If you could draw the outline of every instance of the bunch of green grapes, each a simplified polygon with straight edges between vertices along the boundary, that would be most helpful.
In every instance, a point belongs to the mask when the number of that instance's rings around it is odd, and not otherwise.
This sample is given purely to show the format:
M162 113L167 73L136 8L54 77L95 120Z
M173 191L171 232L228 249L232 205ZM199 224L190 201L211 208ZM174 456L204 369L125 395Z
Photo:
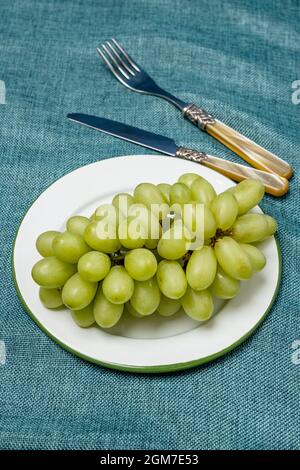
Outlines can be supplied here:
M173 315L182 307L187 315L196 321L206 321L213 315L213 296L229 300L238 294L241 281L245 281L265 266L266 259L256 244L274 234L277 228L276 221L270 216L249 211L260 202L264 194L264 188L259 181L248 179L218 195L211 184L199 175L190 173L181 176L174 185L142 183L135 188L133 195L125 193L117 194L110 204L104 204L98 207L91 217L73 216L67 222L65 232L48 231L41 234L36 241L37 250L43 258L35 264L32 270L32 277L40 287L40 299L47 308L54 309L64 306L71 310L74 321L81 327L88 327L96 323L103 328L110 328L117 324L125 310L134 317L140 318L156 313L165 317ZM195 238L203 241L195 249Z

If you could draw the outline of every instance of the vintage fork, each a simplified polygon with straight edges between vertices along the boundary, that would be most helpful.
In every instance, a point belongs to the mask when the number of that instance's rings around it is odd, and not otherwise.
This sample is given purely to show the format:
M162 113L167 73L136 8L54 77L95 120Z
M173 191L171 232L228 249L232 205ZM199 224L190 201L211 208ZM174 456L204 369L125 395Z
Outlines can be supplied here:
M157 85L154 81L130 56L120 44L114 38L101 45L102 48L96 48L99 54L105 62L113 74L123 85L132 90L137 92L156 96L164 99L170 102L182 111L183 116L188 119L202 130L207 132L232 150L250 164L258 169L274 173L289 179L292 175L292 168L288 163L223 123L201 108L191 103L187 103L174 96Z

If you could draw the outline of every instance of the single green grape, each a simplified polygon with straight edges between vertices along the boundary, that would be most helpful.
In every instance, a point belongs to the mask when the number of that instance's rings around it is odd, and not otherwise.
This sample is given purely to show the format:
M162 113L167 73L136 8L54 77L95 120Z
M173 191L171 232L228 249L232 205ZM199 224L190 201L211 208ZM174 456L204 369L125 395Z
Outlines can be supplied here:
M119 211L123 213L126 218L128 214L129 207L134 204L134 200L133 196L127 193L120 193L115 195L112 201L112 205Z
M143 281L147 280L151 278L155 275L157 268L157 261L155 256L152 252L144 248L140 248L129 251L125 256L124 264L127 271L130 276L135 280L139 281Z
M253 271L256 272L262 270L266 264L266 259L263 253L256 247L250 244L242 243L240 243L240 245L245 251L249 257L252 265Z
M105 328L110 328L116 325L120 319L122 315L124 308L124 304L116 304L109 301L104 294L100 286L94 299L94 317L96 322L100 327Z
M106 203L108 204L103 204L97 207L95 211L93 216L93 220L98 221L100 221L106 226L113 232L115 232L117 229L119 222L124 219L124 217L123 213L118 210L113 204L110 204Z
M173 299L177 299L181 298L184 294L187 288L187 282L185 273L183 269L180 264L176 261L163 260L158 264L157 273L157 281L160 289L163 294L167 297Z
M87 227L84 234L84 239L87 244L94 250L99 251L106 253L113 253L119 250L121 246L121 244L117 236L116 228L103 220L93 220Z
M186 270L186 275L188 284L195 290L202 290L207 289L214 280L216 274L217 266L217 262L213 247L208 246L204 246L201 248L193 252L188 262Z
M170 201L170 193L171 185L166 183L161 183L157 185L158 188L161 192L166 202L169 203Z
M228 230L232 226L235 221L238 214L238 210L239 210L237 201L232 193L228 192L223 192L216 197L211 203L210 208L213 213L216 222L217 228L224 230Z
M217 227L216 222L214 216L212 212L208 206L194 201L192 201L184 206L183 216L183 220L185 225L190 232L196 236L199 241L207 240L211 238L215 235Z
M179 182L172 185L170 191L170 204L176 204L174 203L183 204L187 203L190 201L192 197L190 188L183 183Z
M135 281L134 286L134 292L129 302L136 312L143 316L147 316L150 315L156 311L159 305L160 301L160 291L157 282L155 278L150 279L145 281Z
M78 265L78 271L80 275L84 280L92 282L97 282L105 278L109 272L111 267L111 263L110 258L107 254L96 251L90 251L82 256L79 260Z
M209 287L209 290L213 296L223 299L230 299L235 297L239 293L240 287L240 281L231 277L227 274L224 271L219 265L218 267L216 276L213 282Z
M246 213L260 202L264 195L265 189L263 184L257 180L250 179L246 179L241 182L235 186L230 188L228 191L232 192L236 199L238 204L238 210L239 216Z
M195 180L200 179L202 179L202 177L197 174L193 173L185 173L178 178L178 182L183 183L190 188Z
M55 288L62 287L67 281L70 277L76 273L76 266L71 264L66 263L60 260L53 256L54 257L48 257L38 261L32 268L32 277L35 282L39 285L43 287L51 288Z
M39 236L36 241L36 246L37 250L41 256L46 257L54 256L54 252L52 244L54 239L60 232L56 231L46 231L39 235Z
M97 289L97 283L83 280L77 272L67 281L63 288L62 293L62 299L65 306L72 310L81 310L87 306L91 303L96 293Z
M269 230L268 220L264 214L249 213L238 217L235 222L232 228L232 237L237 241L245 243L251 243L260 241L264 239L270 235Z
M78 236L83 237L85 229L90 222L90 221L87 217L81 216L74 216L70 218L69 218L66 225L67 231Z
M192 183L191 187L192 199L196 201L200 202L204 204L208 204L217 196L215 191L213 187L208 181L203 178L198 178Z
M190 234L186 228L183 224L181 220L176 220L173 224L170 229L166 230L162 235L158 243L157 248L158 254L162 257L170 260L174 260L182 257L186 253L189 248L190 242Z
M133 204L130 208L128 214L132 219L136 220L136 224L139 221L143 226L147 234L147 239L159 239L161 234L161 226L159 220L159 213L155 214L156 213L150 211L145 205L141 204Z
M161 193L159 189L154 184L150 183L141 183L135 188L134 193L134 199L136 203L141 203L145 205L149 208L151 207L151 204L161 204L165 202L166 202L163 195Z
M268 232L267 237L274 235L274 234L277 230L277 224L276 220L272 217L266 214L264 214L267 222L268 228Z
M168 317L173 315L178 312L181 307L181 303L180 300L175 299L171 299L167 297L162 294L160 303L157 309L157 311L160 315L164 317Z
M252 265L248 255L239 244L232 238L227 236L222 238L217 241L214 248L215 252L218 262L222 268L227 274L235 279L244 280L250 278L253 273Z
M95 323L94 312L94 302L91 302L89 305L82 309L81 310L71 311L71 314L74 321L77 325L83 328L87 328L91 326Z
M141 183L135 188L134 193L134 199L136 203L144 204L148 209L155 213L160 212L160 219L163 219L167 214L169 210L169 205L168 207L167 201L158 187L153 184L149 183Z
M213 214L209 207L205 206L204 207L204 236L205 240L212 238L215 234L217 228L215 219Z
M51 309L55 309L62 306L63 305L62 298L61 290L57 288L50 288L40 287L39 292L39 297L41 301L45 307Z
M123 266L115 266L111 268L109 273L105 278L103 282L102 287L103 292L106 297L110 302L118 304L122 304L128 301L131 297L133 293L134 289L134 282Z
M148 237L147 229L141 220L131 216L130 216L123 220L120 224L118 230L118 236L121 243L125 248L130 249L140 248L140 247L144 246L145 242Z
M181 300L181 304L186 314L191 318L197 321L206 321L211 318L214 309L212 297L208 290L196 291L188 286L187 290L185 294Z
M78 235L66 231L57 235L53 241L53 250L56 257L62 261L73 264L77 263L81 256L82 256L90 250L89 246L84 242L83 238Z

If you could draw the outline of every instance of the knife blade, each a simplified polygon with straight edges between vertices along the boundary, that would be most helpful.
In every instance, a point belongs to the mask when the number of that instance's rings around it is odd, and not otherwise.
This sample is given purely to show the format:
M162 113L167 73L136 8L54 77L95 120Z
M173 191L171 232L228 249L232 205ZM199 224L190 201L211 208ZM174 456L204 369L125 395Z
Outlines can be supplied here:
M252 178L260 180L265 186L266 192L278 197L284 195L288 190L288 181L284 178L278 175L242 165L201 152L183 147L177 146L173 139L122 123L96 116L80 113L71 113L67 115L68 119L72 121L93 129L133 143L167 155L186 159L194 162L203 164L236 181L240 181L247 178Z
M78 113L67 114L67 116L70 120L81 124L91 128L113 136L145 147L171 156L175 156L177 150L177 146L173 140L167 137L152 133L141 129L135 128L126 124L96 116Z

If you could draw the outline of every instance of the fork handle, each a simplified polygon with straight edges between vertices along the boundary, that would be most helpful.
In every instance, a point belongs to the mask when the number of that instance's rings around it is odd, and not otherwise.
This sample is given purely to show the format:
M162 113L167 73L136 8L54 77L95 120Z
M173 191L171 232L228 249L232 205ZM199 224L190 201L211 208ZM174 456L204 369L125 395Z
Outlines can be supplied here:
M254 167L268 172L275 173L283 177L288 178L292 176L293 172L291 167L288 163L251 140L220 121L216 119L204 110L190 103L183 111L184 116L196 125L201 129L204 130L214 137Z
M177 157L186 159L198 163L202 164L238 182L248 178L259 180L265 187L266 192L274 196L279 197L285 194L288 190L288 180L274 173L270 173L232 162L224 159L209 155L205 153L182 147L179 147L175 155Z

